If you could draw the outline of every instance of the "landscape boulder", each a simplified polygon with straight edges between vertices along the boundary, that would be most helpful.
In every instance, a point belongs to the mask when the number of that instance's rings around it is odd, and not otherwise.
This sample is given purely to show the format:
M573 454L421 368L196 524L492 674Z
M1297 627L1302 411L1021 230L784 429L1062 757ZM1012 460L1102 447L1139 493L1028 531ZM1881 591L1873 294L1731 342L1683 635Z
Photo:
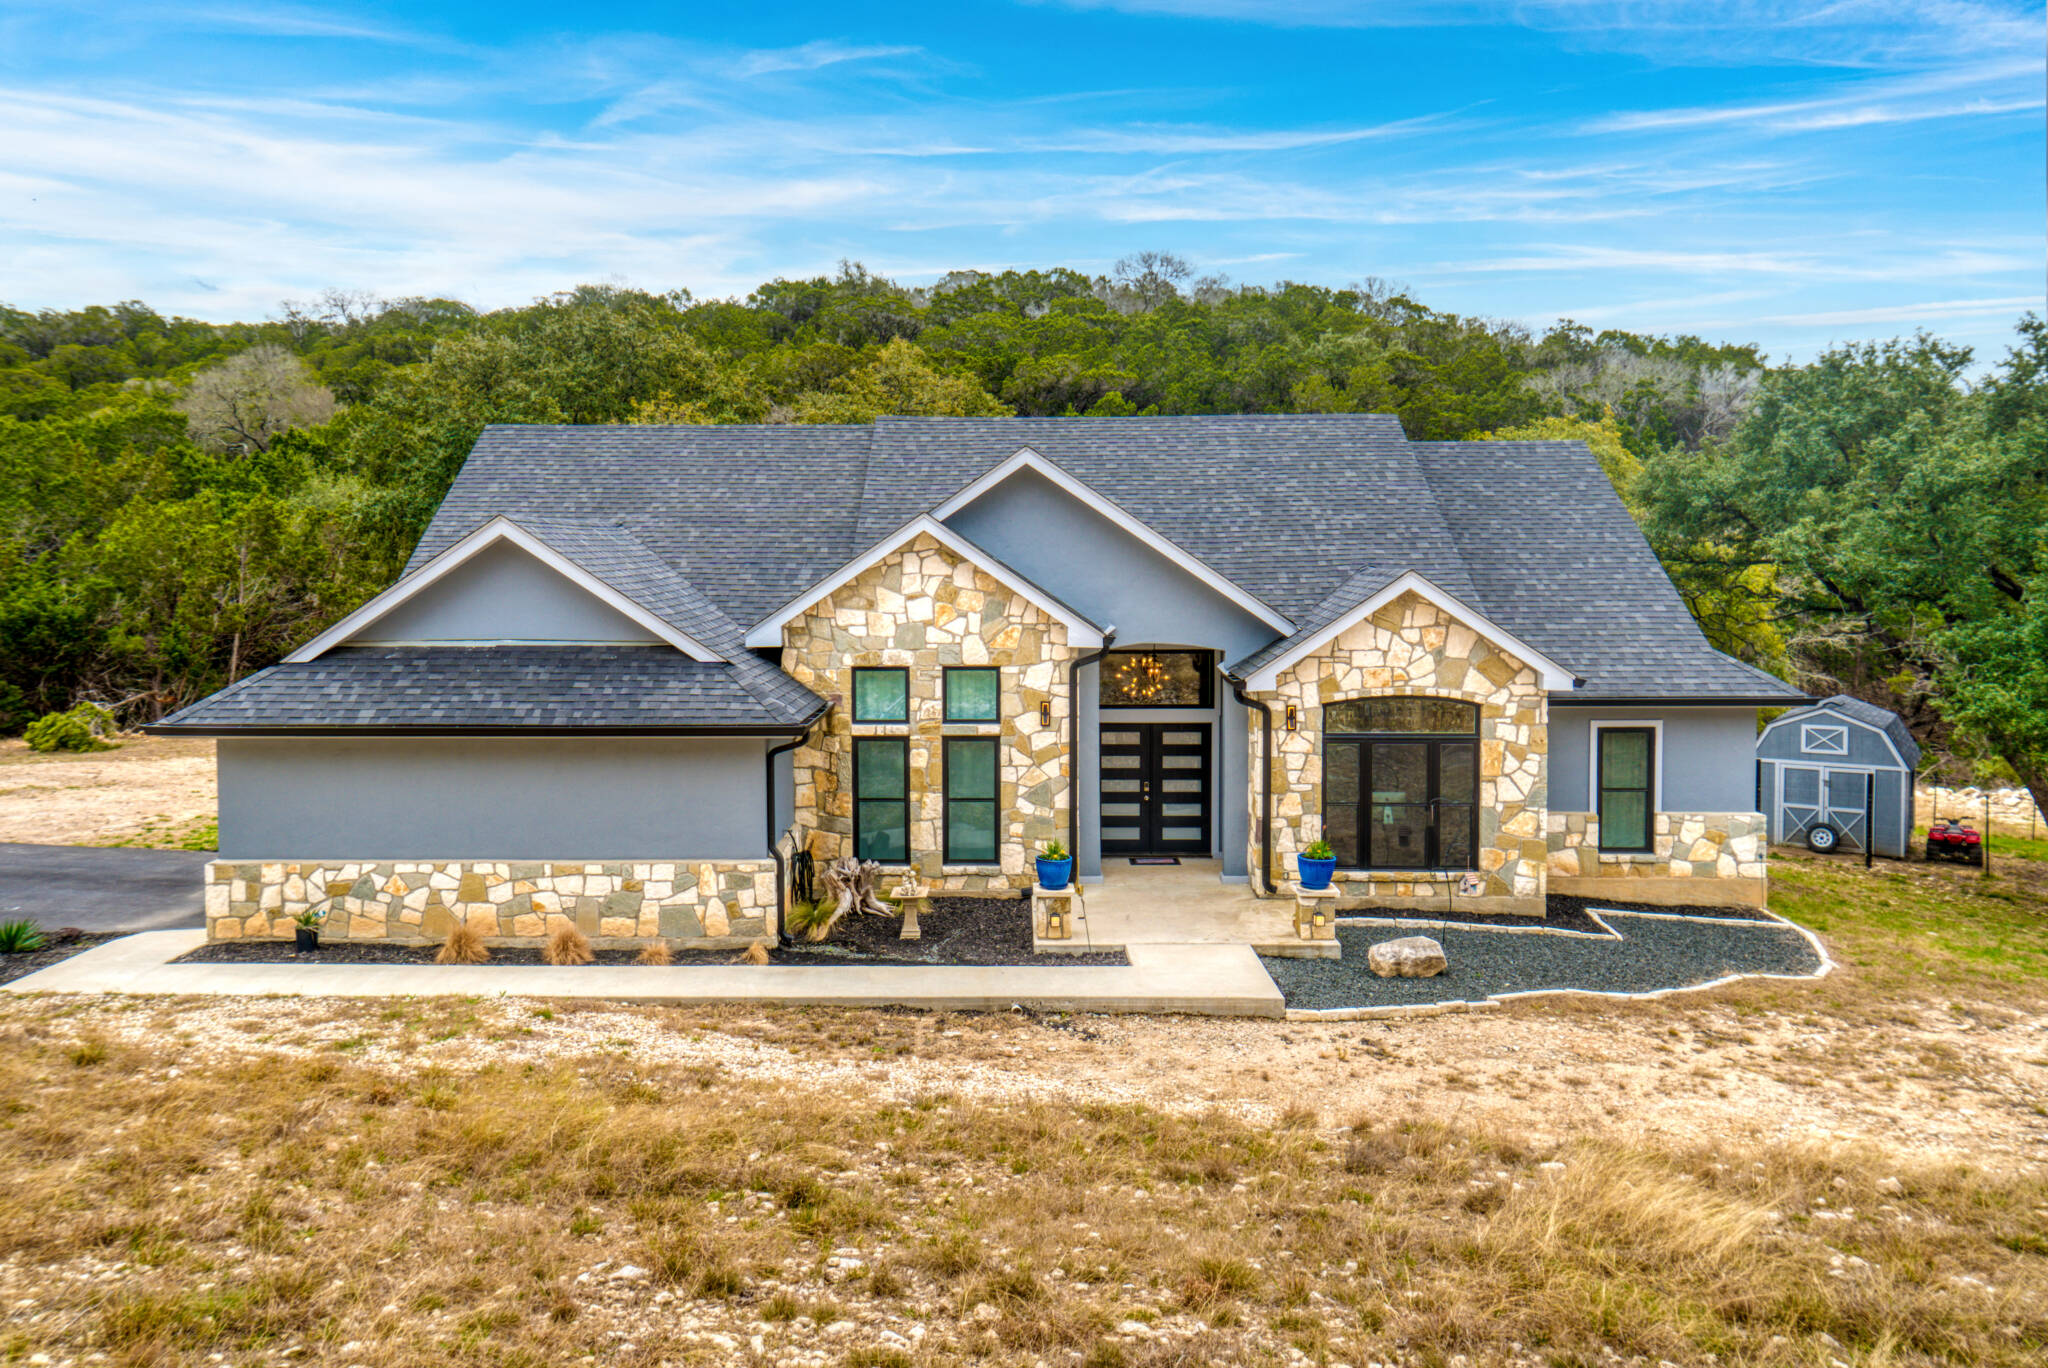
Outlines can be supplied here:
M1443 973L1447 967L1447 960L1441 945L1433 939L1421 936L1410 936L1376 944L1368 950L1368 966L1373 974L1382 977L1430 977Z

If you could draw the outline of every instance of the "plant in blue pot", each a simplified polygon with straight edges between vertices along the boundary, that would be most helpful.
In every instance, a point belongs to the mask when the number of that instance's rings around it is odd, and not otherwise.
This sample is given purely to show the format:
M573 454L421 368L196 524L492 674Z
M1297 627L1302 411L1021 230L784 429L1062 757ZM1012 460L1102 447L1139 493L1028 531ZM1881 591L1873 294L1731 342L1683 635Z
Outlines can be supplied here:
M1331 848L1327 841L1319 838L1306 847L1297 858L1299 882L1304 890L1322 890L1330 887L1337 861Z
M1067 887L1072 876L1073 862L1071 855L1060 841L1055 839L1046 843L1036 859L1037 880L1040 886L1047 890L1061 890Z

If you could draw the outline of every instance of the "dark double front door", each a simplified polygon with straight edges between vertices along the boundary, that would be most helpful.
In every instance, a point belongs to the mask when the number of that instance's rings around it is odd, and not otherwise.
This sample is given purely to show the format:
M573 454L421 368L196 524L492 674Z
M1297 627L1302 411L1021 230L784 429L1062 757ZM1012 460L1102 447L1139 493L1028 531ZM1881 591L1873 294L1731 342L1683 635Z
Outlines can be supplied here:
M1207 855L1211 852L1210 733L1209 724L1104 722L1100 730L1100 814L1101 848L1104 855L1163 854Z

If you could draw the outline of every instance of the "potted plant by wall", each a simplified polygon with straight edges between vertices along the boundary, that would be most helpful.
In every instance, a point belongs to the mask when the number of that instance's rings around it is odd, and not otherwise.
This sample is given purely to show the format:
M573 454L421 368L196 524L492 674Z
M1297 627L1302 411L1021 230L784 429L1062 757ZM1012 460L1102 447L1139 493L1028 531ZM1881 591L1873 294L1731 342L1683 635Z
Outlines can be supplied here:
M1047 890L1061 890L1067 887L1072 875L1073 861L1070 854L1058 839L1046 842L1036 860L1037 879L1040 886Z
M1302 888L1308 890L1329 889L1337 863L1332 849L1326 840L1319 838L1307 846L1297 857L1299 882Z
M331 909L326 905L315 905L306 908L295 915L295 950L302 953L313 952L319 950L319 930Z

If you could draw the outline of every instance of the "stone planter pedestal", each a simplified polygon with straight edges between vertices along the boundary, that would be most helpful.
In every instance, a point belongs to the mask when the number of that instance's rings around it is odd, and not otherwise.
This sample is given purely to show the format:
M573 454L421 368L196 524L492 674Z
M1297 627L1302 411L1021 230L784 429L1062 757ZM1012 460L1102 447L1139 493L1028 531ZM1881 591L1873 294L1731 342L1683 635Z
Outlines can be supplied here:
M1288 886L1295 901L1294 925L1298 938L1305 940L1334 941L1336 937L1336 903L1341 891L1334 886L1322 889L1306 889L1297 881L1289 881Z
M1085 904L1076 884L1052 891L1034 882L1031 893L1034 934L1038 939L1061 941L1073 939L1075 929L1074 923L1085 918Z

